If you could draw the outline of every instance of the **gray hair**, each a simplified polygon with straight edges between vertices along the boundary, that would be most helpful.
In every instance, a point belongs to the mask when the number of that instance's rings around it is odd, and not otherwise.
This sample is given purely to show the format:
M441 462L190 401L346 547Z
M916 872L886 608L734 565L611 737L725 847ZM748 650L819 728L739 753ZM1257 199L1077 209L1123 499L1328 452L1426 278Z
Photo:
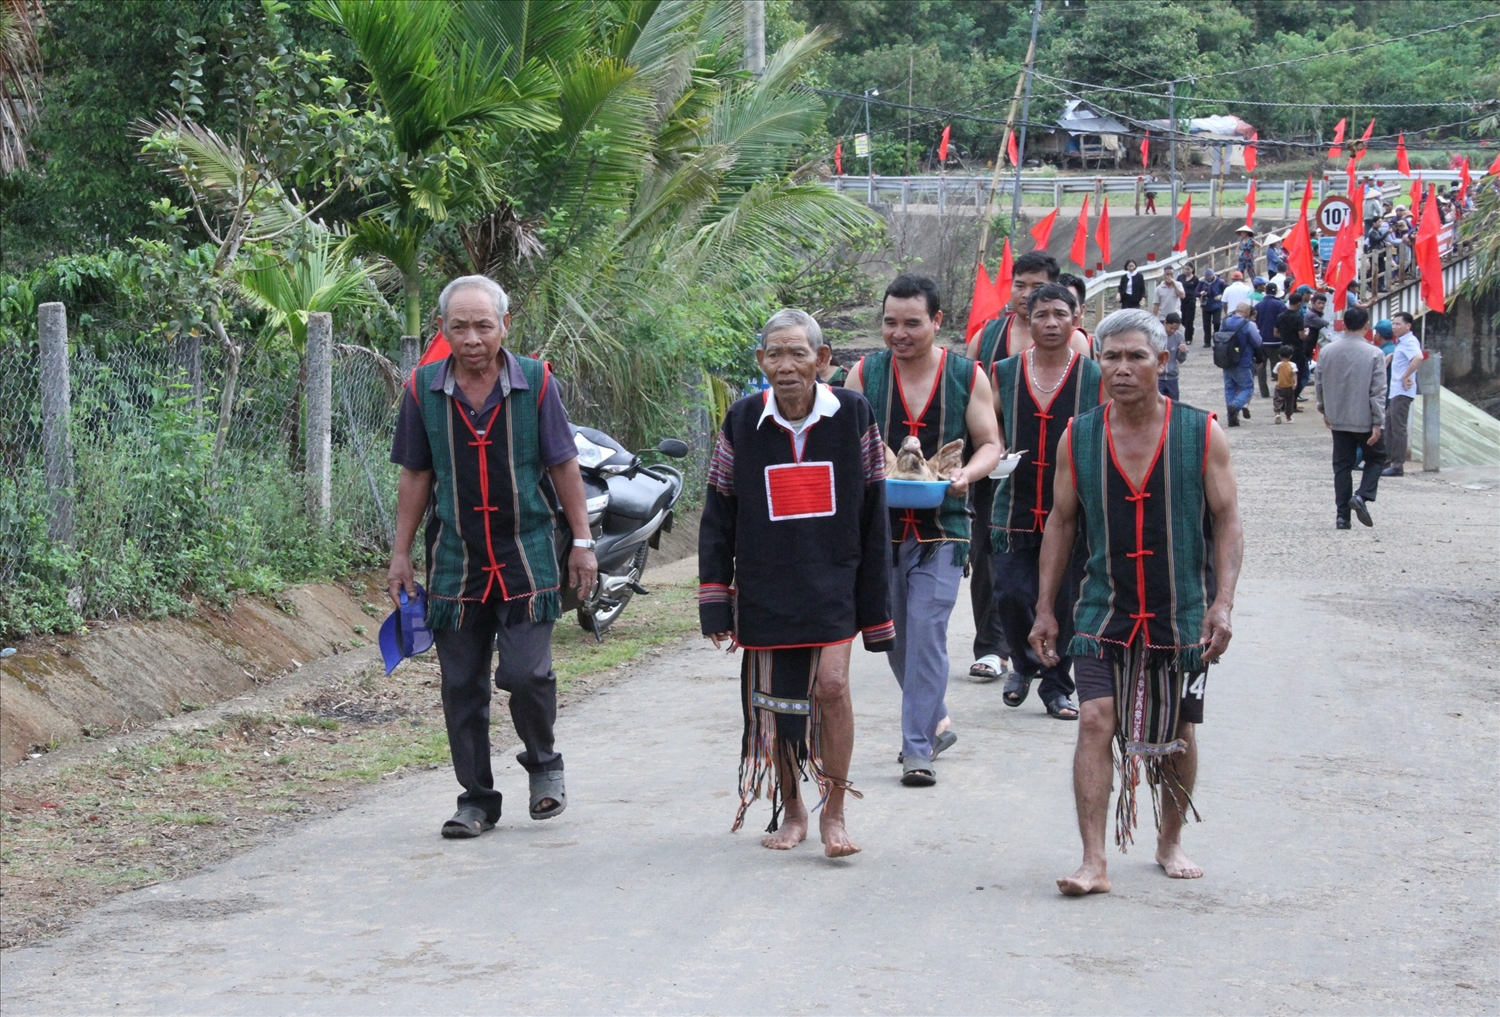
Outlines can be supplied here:
M761 332L760 347L764 349L767 338L773 333L791 328L799 328L803 330L811 348L815 351L824 345L824 338L820 327L814 318L803 310L792 308L783 308L772 314L765 324Z
M1160 353L1166 350L1167 337L1162 323L1152 314L1142 309L1122 309L1112 313L1103 319L1097 327L1096 338L1099 349L1103 349L1108 339L1114 336L1137 332L1144 335L1155 352Z
M508 296L502 287L492 279L483 275L469 275L455 278L446 285L439 296L439 312L446 323L450 299L456 292L466 289L478 289L483 291L491 298L498 317L503 318L508 312Z
M1248 317L1254 306L1248 301L1241 301L1236 304L1235 313L1242 317Z

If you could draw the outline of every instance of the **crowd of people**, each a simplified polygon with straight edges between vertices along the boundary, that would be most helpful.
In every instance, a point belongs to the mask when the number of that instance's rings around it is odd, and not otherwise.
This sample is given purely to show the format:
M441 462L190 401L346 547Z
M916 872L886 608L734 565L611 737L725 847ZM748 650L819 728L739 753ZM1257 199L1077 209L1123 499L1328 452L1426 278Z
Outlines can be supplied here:
M1274 400L1275 422L1294 421L1313 375L1318 409L1333 434L1337 526L1369 525L1380 477L1401 475L1421 350L1408 314L1368 326L1368 312L1349 306L1334 329L1324 293L1288 279L1167 269L1153 288L1127 274L1128 305L1084 330L1084 280L1065 275L1043 250L1016 259L1009 305L957 351L937 342L945 317L937 284L916 274L893 279L881 302L882 350L838 367L815 319L797 308L777 311L758 336L757 360L769 385L729 408L712 453L699 539L699 615L704 636L741 658L741 762L735 830L758 798L772 803L764 846L790 850L807 838L812 815L801 785L817 787L820 842L830 858L860 852L845 822L855 725L848 673L853 639L886 656L902 705L890 724L902 786L922 789L938 783L937 759L960 738L946 698L949 677L948 624L967 574L976 629L971 677L999 681L1005 706L1022 707L1035 683L1047 715L1078 724L1073 777L1084 861L1056 884L1068 896L1109 891L1105 844L1111 787L1119 792L1114 839L1123 848L1133 840L1142 770L1156 807L1158 863L1174 879L1202 875L1181 846L1182 823L1191 812L1207 670L1227 649L1243 539L1225 429L1249 418L1256 393ZM452 353L415 370L404 395L391 459L402 466L389 585L393 602L419 602L438 652L450 746L461 793L444 837L477 837L497 823L503 802L489 764L490 681L507 692L530 783L529 816L548 820L567 808L562 756L553 743L557 693L549 646L564 587L587 593L597 578L592 537L579 535L560 557L552 542L559 511L575 535L591 533L566 412L546 364L505 350L509 298L493 280L473 275L451 281L439 300L439 319ZM1182 403L1177 380L1201 309L1204 337L1225 377L1225 418ZM888 471L906 458L925 468L944 461L927 508L888 503ZM408 548L426 519L426 588L417 585Z

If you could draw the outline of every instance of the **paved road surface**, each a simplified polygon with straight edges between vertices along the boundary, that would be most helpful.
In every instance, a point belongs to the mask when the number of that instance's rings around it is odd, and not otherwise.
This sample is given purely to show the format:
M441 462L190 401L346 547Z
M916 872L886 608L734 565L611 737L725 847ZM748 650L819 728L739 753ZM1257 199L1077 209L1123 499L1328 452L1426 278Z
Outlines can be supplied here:
M1034 697L1017 711L1002 706L999 686L954 681L949 702L961 740L940 762L937 788L899 786L896 687L882 659L856 651L853 676L858 728L850 827L865 853L830 863L811 844L787 855L761 849L751 829L730 836L739 727L734 660L697 644L565 711L558 725L572 800L567 814L546 824L526 819L524 775L507 756L498 771L509 809L499 828L476 842L445 843L436 834L455 793L446 770L395 778L352 806L191 878L120 896L59 939L0 956L0 1004L7 1015L38 1013L866 1012L1473 1013L1500 1009L1496 888L1497 695L1493 627L1458 638L1467 618L1491 618L1495 574L1481 580L1489 608L1466 616L1462 595L1404 617L1384 600L1421 584L1396 571L1435 560L1402 547L1401 521L1440 503L1453 527L1479 526L1463 554L1494 561L1494 497L1414 478L1382 490L1379 530L1333 535L1324 499L1263 525L1236 611L1237 636L1227 661L1210 674L1198 802L1206 821L1187 830L1186 845L1208 874L1199 881L1168 881L1152 862L1149 819L1139 848L1113 861L1114 894L1067 900L1052 885L1078 862L1068 770L1075 727L1047 718ZM1322 571L1287 566L1276 554L1344 538L1357 555ZM1236 432L1237 454L1257 441L1324 443L1320 426ZM950 636L956 670L968 661L969 612L960 607ZM1337 573L1356 561L1380 563L1385 586Z

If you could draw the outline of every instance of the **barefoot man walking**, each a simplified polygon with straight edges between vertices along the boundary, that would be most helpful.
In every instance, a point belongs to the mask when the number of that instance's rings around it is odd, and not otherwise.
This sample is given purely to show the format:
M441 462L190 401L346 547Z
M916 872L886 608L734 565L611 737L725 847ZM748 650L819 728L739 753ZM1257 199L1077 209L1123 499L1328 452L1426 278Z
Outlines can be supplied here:
M860 850L845 831L845 792L859 796L848 783L854 728L848 674L852 639L862 632L867 650L889 650L895 633L890 607L888 530L884 492L884 451L873 413L862 395L816 382L832 355L815 320L801 310L783 309L768 319L756 356L771 388L736 401L728 412L713 453L699 538L700 624L715 646L744 647L741 689L744 723L736 831L769 779L772 815L763 846L784 850L797 846L808 834L809 814L798 788L809 767L821 793L820 833L827 857L849 856Z
M1171 878L1197 878L1203 873L1182 850L1179 834L1191 801L1197 765L1196 725L1202 722L1206 667L1222 655L1231 638L1230 616L1243 553L1243 534L1226 436L1210 414L1160 395L1156 380L1167 359L1165 330L1153 316L1140 310L1122 310L1107 317L1098 327L1103 381L1110 403L1074 418L1059 444L1053 505L1043 539L1036 620L1028 641L1046 665L1071 651L1082 714L1074 766L1075 799L1084 852L1081 868L1056 882L1066 896L1110 891L1104 838L1112 779L1112 740L1116 743L1120 781L1115 838L1122 851L1133 840L1140 769L1144 766L1158 820L1157 861ZM1087 561L1069 648L1059 647L1055 603L1082 515Z

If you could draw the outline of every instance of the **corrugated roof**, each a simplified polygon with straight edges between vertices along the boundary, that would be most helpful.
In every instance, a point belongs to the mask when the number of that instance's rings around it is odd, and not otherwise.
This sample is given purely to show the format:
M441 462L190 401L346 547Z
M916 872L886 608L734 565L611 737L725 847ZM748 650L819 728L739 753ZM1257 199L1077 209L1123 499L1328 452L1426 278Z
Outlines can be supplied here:
M1071 100L1065 105L1063 114L1056 122L1058 127L1072 134L1122 134L1129 133L1129 129L1114 118L1101 114L1080 100Z

